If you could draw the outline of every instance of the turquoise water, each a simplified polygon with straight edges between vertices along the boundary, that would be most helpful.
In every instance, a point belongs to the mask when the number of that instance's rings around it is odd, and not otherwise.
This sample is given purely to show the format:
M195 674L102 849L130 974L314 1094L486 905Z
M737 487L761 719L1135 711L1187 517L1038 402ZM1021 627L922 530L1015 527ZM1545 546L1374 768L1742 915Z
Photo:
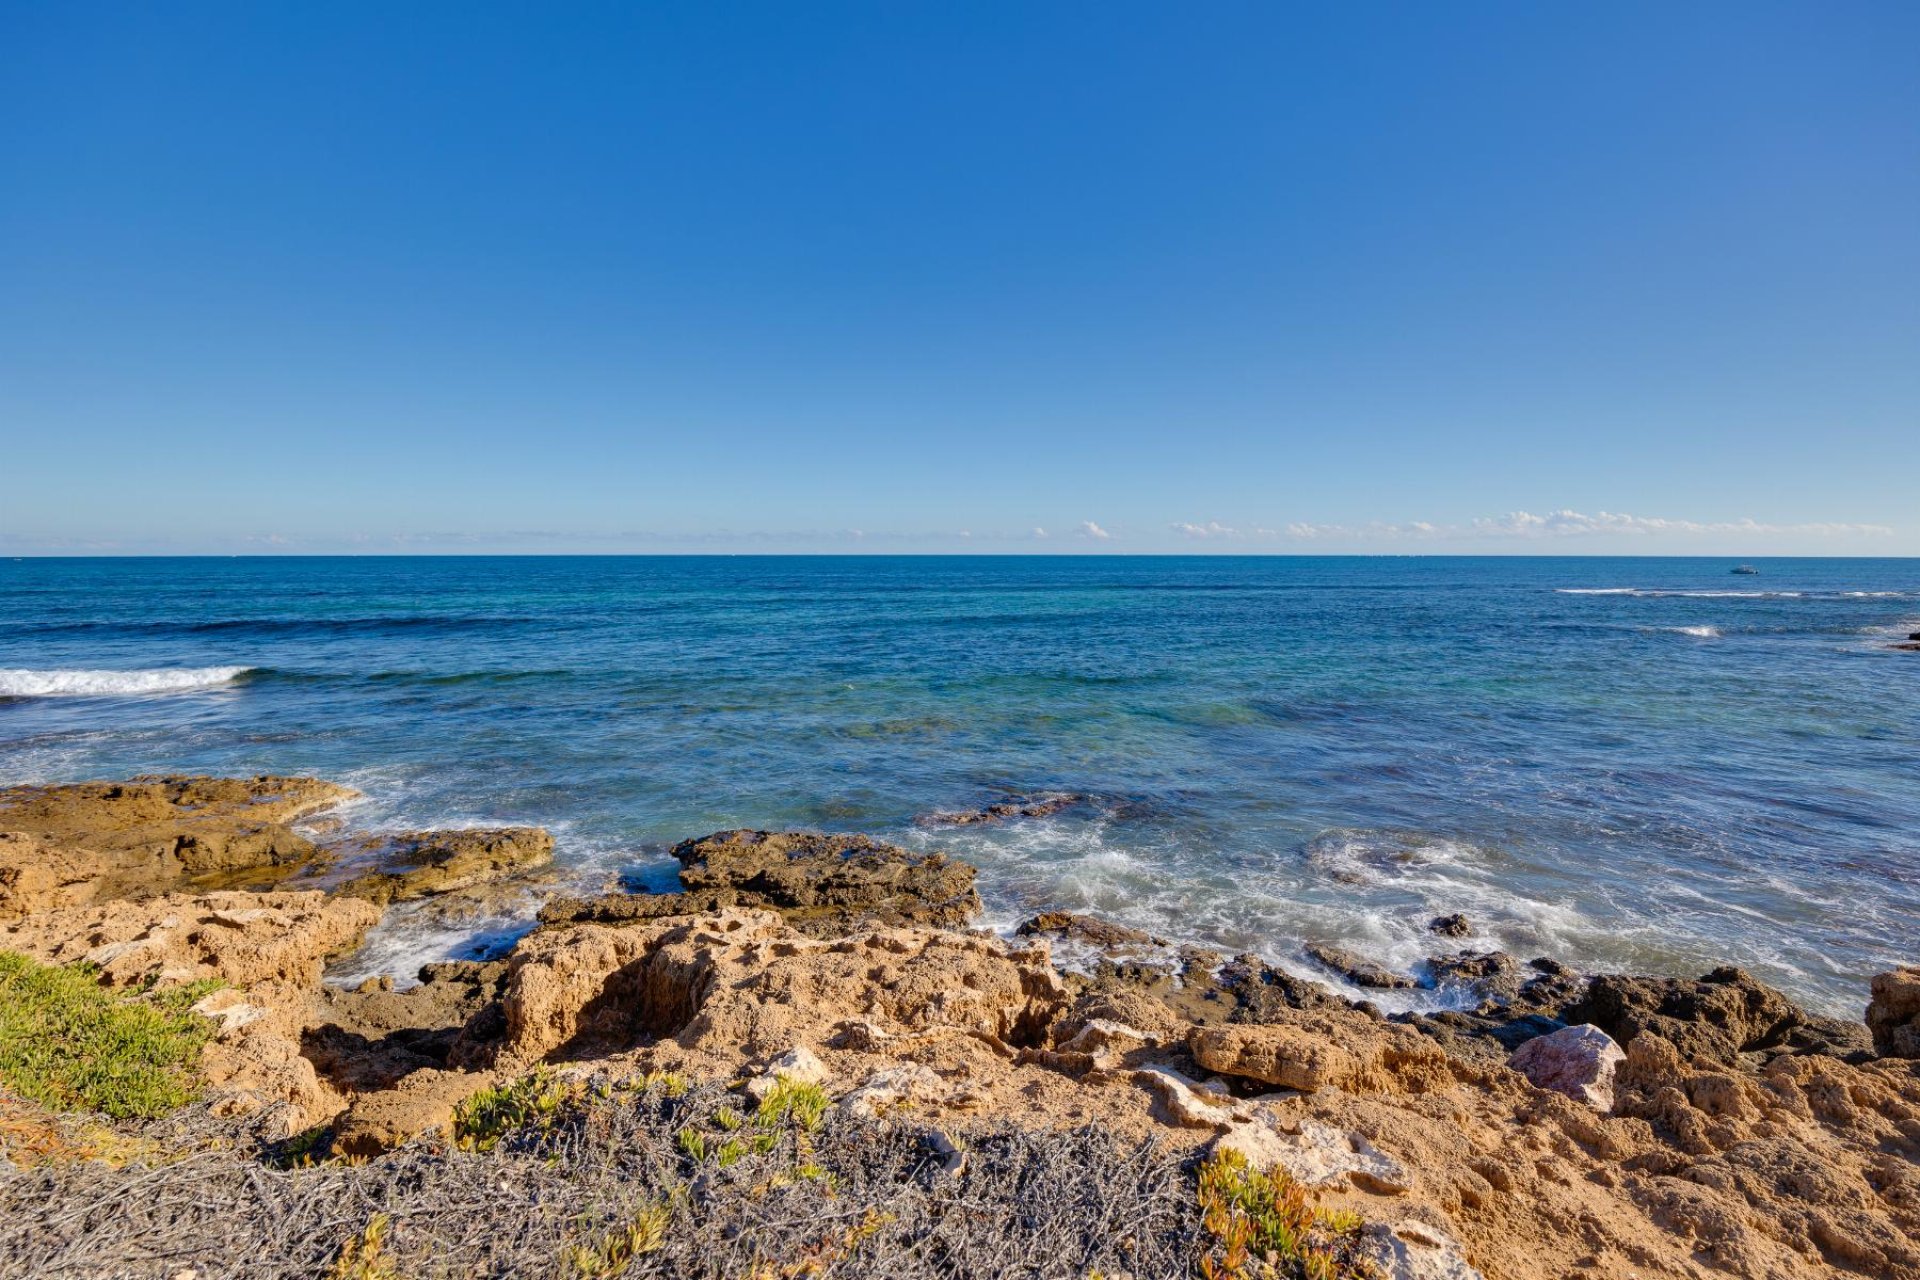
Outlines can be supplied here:
M947 848L981 866L991 923L1004 928L1040 907L1075 907L1293 965L1303 939L1333 939L1401 965L1431 951L1421 925L1436 912L1466 911L1499 946L1586 964L1688 972L1733 960L1826 1010L1858 1011L1869 973L1920 956L1920 656L1884 647L1920 625L1920 560L1775 560L1735 577L1727 560L1563 558L578 558L0 560L0 781L43 781L170 771L313 773L366 791L352 821L376 827L533 821L557 831L561 864L580 882L669 883L668 844L721 827L806 825ZM516 918L441 924L400 914L357 964L403 971L421 959L493 946L525 925ZM1051 790L1097 798L1051 818L936 832L916 816Z

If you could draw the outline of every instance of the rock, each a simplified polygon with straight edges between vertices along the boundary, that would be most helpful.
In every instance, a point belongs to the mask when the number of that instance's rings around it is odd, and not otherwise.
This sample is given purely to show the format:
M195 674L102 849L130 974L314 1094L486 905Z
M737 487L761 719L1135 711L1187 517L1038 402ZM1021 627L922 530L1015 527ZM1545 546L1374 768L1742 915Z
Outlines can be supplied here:
M881 929L833 940L810 938L770 911L734 910L709 916L621 926L582 924L539 931L523 940L509 958L498 1054L526 1066L559 1052L616 1051L649 1044L727 1060L772 1057L800 1044L849 1043L849 1022L864 1023L863 1043L943 1036L975 1040L1005 1059L1015 1056L1014 1045L1037 1045L1066 1004L1066 990L1042 948L1019 949L984 935L925 929Z
M1163 946L1164 941L1145 931L1094 917L1065 911L1053 911L1035 916L1022 923L1015 932L1020 936L1054 935L1100 947L1115 947L1136 944Z
M908 1063L875 1072L860 1086L843 1097L836 1106L845 1113L863 1119L883 1118L900 1108L944 1100L951 1092L944 1081L928 1067L918 1063Z
M745 1090L756 1102L764 1100L782 1082L803 1085L820 1085L830 1079L830 1072L822 1061L808 1048L799 1045L773 1059L763 1071L746 1081Z
M1524 1042L1509 1059L1509 1067L1523 1074L1535 1085L1591 1105L1603 1113L1611 1110L1613 1103L1613 1081L1618 1064L1624 1060L1625 1053L1605 1032L1589 1024L1566 1027Z
M1920 631L1909 633L1907 637L1907 641L1920 641Z
M1778 992L1736 968L1723 966L1696 980L1601 975L1592 979L1583 998L1569 1006L1561 1015L1565 1022L1594 1024L1626 1048L1636 1036L1651 1031L1673 1045L1686 1060L1733 1066L1743 1053L1774 1051L1823 1052L1840 1055L1864 1049L1869 1039L1864 1027L1806 1014Z
M562 898L545 906L539 916L545 924L630 922L709 913L737 908L765 908L779 911L789 922L818 935L844 934L858 924L961 926L980 910L974 868L938 853L914 853L864 836L737 830L686 841L674 848L685 892L674 894L615 894L589 900Z
M1312 960L1358 986L1375 989L1391 990L1415 988L1418 984L1412 977L1395 973L1342 948L1322 942L1308 942L1303 949Z
M484 1074L429 1069L410 1074L395 1088L357 1096L334 1127L332 1150L337 1155L354 1158L369 1158L393 1149L418 1136L431 1132L450 1132L457 1107L466 1099L495 1082L495 1077Z
M469 889L524 872L551 862L554 840L546 830L536 827L502 828L415 832L364 838L326 850L331 857L344 861L377 863L377 869L353 876L334 890L341 895L361 898L382 905Z
M1359 1093L1424 1092L1451 1086L1455 1081L1446 1054L1434 1043L1407 1026L1377 1022L1355 1011L1336 1014L1300 1012L1277 1024L1194 1027L1187 1046L1195 1061L1207 1070L1306 1092L1335 1089Z
M1361 1255L1372 1267L1379 1280L1484 1280L1482 1274L1467 1262L1458 1245L1450 1236L1424 1223L1404 1221L1390 1225L1378 1222L1367 1225L1362 1237Z
M1920 1058L1920 967L1903 967L1893 971L1876 975L1871 981L1871 998L1866 1013L1866 1021L1875 1051L1879 1056L1909 1059Z
M1474 930L1468 918L1463 914L1456 913L1432 919L1428 925L1429 931L1443 937L1457 938L1473 936Z
M1088 797L1075 794L1056 794L1033 799L998 803L974 810L932 813L916 819L917 826L960 826L996 822L1014 818L1035 818L1049 816L1086 801Z
M1213 1091L1204 1091L1192 1080L1166 1066L1148 1066L1133 1072L1133 1080L1150 1088L1159 1098L1164 1118L1177 1127L1225 1132L1248 1119L1248 1114L1235 1108L1229 1095Z
M228 888L254 875L270 882L314 856L314 845L287 824L356 795L351 789L309 778L263 776L254 778L145 777L126 782L11 787L0 791L0 918L112 900L148 897L185 887Z
M1426 964L1428 975L1435 986L1454 985L1472 987L1482 1001L1510 1001L1517 997L1524 982L1519 967L1507 953L1499 951L1480 952L1470 950L1429 958Z
M1312 1119L1300 1119L1293 1129L1286 1128L1265 1111L1254 1120L1233 1126L1216 1141L1216 1148L1237 1151L1255 1168L1279 1168L1308 1188L1351 1186L1376 1195L1402 1196L1412 1188L1412 1176L1404 1164L1376 1148L1363 1134L1347 1132Z

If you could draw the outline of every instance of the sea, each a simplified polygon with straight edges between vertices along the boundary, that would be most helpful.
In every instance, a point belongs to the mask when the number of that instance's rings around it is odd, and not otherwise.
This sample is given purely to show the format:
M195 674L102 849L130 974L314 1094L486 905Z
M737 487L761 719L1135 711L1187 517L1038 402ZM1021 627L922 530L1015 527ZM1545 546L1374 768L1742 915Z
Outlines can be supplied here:
M1005 931L1044 908L1082 911L1316 975L1301 946L1324 940L1403 969L1452 946L1427 931L1435 915L1467 914L1482 946L1598 970L1691 974L1736 963L1823 1013L1859 1016L1870 975L1920 954L1920 654L1888 647L1920 627L1920 559L1765 559L1738 575L1728 559L1565 557L813 557L31 558L0 560L0 783L56 782L161 772L318 774L365 793L343 816L365 831L531 822L554 831L562 887L672 888L675 841L736 826L861 832L918 849L943 849L980 867L987 927ZM425 960L496 953L530 926L520 907L472 920L398 909L337 973L410 975ZM926 826L927 815L1055 794L1087 797L1053 815L960 827ZM1406 1003L1452 999L1442 990L1395 996Z

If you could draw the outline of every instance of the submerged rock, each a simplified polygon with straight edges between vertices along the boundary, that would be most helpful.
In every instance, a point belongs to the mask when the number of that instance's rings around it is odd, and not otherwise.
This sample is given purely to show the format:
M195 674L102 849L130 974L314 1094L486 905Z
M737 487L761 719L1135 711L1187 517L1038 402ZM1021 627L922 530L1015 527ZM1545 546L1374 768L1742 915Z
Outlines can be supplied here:
M1097 947L1115 947L1131 945L1166 946L1166 942L1145 931L1095 917L1066 911L1051 911L1034 916L1017 927L1016 933L1021 936L1056 936L1090 944Z
M916 824L923 826L958 826L982 824L1017 818L1034 818L1050 816L1087 801L1088 797L1076 794L1058 794L1023 800L997 803L975 810L934 812L916 819Z
M1308 942L1303 949L1307 956L1323 967L1343 977L1357 986L1382 990L1415 989L1419 985L1413 977L1393 972L1352 952L1331 944L1319 942Z
M981 909L973 867L938 853L916 853L860 835L734 830L683 842L674 848L684 892L664 894L611 894L592 899L557 898L539 913L543 924L637 922L737 908L763 908L778 911L792 924L819 933L843 932L855 923L962 925Z

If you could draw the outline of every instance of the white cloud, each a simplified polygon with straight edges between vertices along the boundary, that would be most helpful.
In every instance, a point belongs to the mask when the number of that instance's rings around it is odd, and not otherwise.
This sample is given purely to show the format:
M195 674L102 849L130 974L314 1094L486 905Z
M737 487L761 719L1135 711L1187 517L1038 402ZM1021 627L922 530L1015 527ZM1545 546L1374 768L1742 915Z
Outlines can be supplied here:
M1044 539L1049 536L1048 531L1043 527L1035 526L1031 532L1031 536L1036 539Z
M1240 531L1234 528L1223 525L1215 520L1204 525L1176 521L1171 527L1186 537L1195 539L1234 538L1241 536Z
M1895 531L1888 526L1862 523L1817 522L1793 524L1764 523L1750 518L1728 521L1703 521L1602 511L1590 514L1563 508L1543 515L1519 510L1497 517L1478 517L1463 525L1441 525L1425 521L1399 523L1373 522L1361 525L1289 523L1283 535L1294 540L1356 539L1373 540L1446 539L1506 539L1527 540L1594 537L1795 536L1830 537L1891 536Z
M1081 536L1101 541L1110 540L1112 535L1093 520L1085 520L1080 523L1078 530Z

